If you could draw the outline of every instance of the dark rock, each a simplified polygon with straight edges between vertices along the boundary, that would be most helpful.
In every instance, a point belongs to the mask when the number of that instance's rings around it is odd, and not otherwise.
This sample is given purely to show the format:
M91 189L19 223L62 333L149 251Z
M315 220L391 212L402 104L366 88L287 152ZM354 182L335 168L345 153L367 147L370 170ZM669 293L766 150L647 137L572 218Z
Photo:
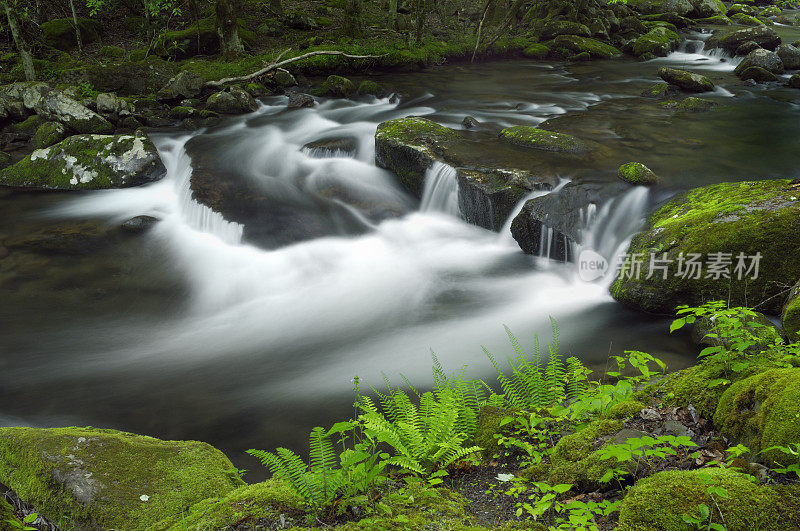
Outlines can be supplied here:
M742 78L741 74L749 68L754 67L760 68L775 74L782 74L784 71L784 66L779 56L774 52L760 48L749 53L736 68L733 73Z
M258 109L258 105L252 97L245 91L238 87L232 86L226 91L221 91L214 94L209 97L206 103L207 110L222 114L242 114L252 112Z
M467 116L462 120L461 124L463 128L467 129L471 129L479 126L481 122L478 122L478 120L471 116Z
M183 70L171 79L161 88L157 94L158 101L169 102L173 102L188 98L194 98L201 93L204 81L200 76L188 70Z
M587 37L590 37L592 34L588 27L582 24L561 20L557 20L553 19L545 23L541 30L540 39L544 41L550 40L560 35L575 35Z
M356 93L356 88L352 81L344 77L336 75L330 75L326 80L321 87L314 92L316 95L334 97L348 97Z
M742 57L747 55L751 52L762 47L757 42L753 41L747 41L737 48L735 52L735 56L742 56Z
M752 80L753 82L760 83L773 82L779 79L771 72L763 68L754 66L750 66L745 69L740 71L737 75L743 80Z
M288 92L288 108L309 108L314 106L314 101L313 97L307 94L296 92Z
M71 18L64 18L60 19L52 19L41 24L42 38L47 45L60 50L68 50L77 47L76 31ZM99 22L88 18L78 18L78 24L83 44L91 43L98 40L101 26Z
M303 150L309 151L310 155L315 157L346 156L350 156L355 154L358 147L356 139L349 137L343 138L331 138L314 141L308 143L303 146Z
M714 84L708 77L687 71L668 67L660 67L657 74L665 81L671 85L677 86L680 89L692 92L704 92L714 90Z
M739 46L747 42L752 41L758 43L761 47L769 50L773 50L781 44L781 40L774 29L764 26L757 26L755 27L747 28L734 31L722 37L718 41L718 45L730 53L735 53Z
M160 220L152 216L144 215L140 215L129 219L122 223L120 227L126 232L135 233L142 233L152 228Z
M788 87L793 88L800 89L800 73L799 73L792 75L788 82Z
M710 100L694 97L688 97L680 101L668 101L661 103L665 108L691 112L702 112L709 111L718 104L715 102Z
M45 148L58 143L65 139L68 135L67 129L63 124L56 122L45 122L37 129L31 141L34 148L38 149Z
M156 56L150 56L146 60L101 64L91 64L62 72L61 82L77 85L83 83L88 83L97 90L101 92L112 92L121 96L154 93L160 89L176 74L177 68L173 62L168 62ZM214 38L218 40L216 33Z
M777 47L775 52L782 62L785 69L788 70L793 70L800 69L800 50L794 46L789 44L784 44Z
M673 85L666 83L657 83L651 87L643 90L641 94L642 96L652 98L663 99L673 97L681 93L679 88Z

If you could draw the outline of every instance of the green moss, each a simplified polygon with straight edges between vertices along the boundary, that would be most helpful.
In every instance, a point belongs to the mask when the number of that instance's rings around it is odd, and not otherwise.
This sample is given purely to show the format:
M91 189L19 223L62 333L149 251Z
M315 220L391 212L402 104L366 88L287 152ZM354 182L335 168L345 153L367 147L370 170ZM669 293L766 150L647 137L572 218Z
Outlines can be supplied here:
M761 10L759 14L760 17L767 17L778 16L782 14L780 7L773 5L772 6L768 6Z
M134 49L136 50L131 51L128 57L129 61L135 62L144 60L147 56L148 50L144 48Z
M501 432L500 422L506 417L513 416L514 412L507 409L488 406L484 406L479 413L475 438L475 445L480 446L483 450L484 456L488 458L499 452L499 448L496 436Z
M378 97L383 93L383 89L377 82L370 80L364 80L359 84L358 89L358 94L363 95L372 95Z
M615 47L592 38L573 35L560 35L547 44L552 48L560 48L568 50L576 54L584 52L589 53L591 57L602 58L608 58L622 54L621 52Z
M0 528L7 529L1 526L8 526L8 520L10 520L21 525L21 521L15 515L13 507L6 501L4 497L0 497ZM13 526L8 529L14 529L18 526Z
M782 312L781 320L784 332L791 342L800 340L800 281L792 289Z
M551 484L560 483L570 483L582 486L596 485L599 480L610 467L618 465L615 460L601 459L598 454L598 450L605 444L607 436L619 431L623 426L623 421L616 419L601 419L591 423L578 432L562 437L553 449L551 456L551 468L548 479Z
M701 24L714 25L731 25L732 21L727 16L723 15L714 15L714 16L698 19L694 22Z
M170 109L169 116L176 119L182 119L190 117L197 113L197 112L194 108L185 106L177 106Z
M658 178L655 173L642 163L636 162L630 162L620 166L618 170L618 176L620 179L633 185L643 185L647 186L655 184L658 182Z
M735 383L722 395L714 417L714 422L722 434L740 441L756 452L774 446L785 446L800 441L800 369L793 368L768 371ZM768 461L780 462L786 457L780 451L774 450L763 454Z
M347 97L356 93L356 88L352 81L344 77L337 75L329 75L319 89L312 90L313 94L322 96L341 97Z
M568 134L548 131L531 126L512 126L501 130L500 137L514 144L541 150L547 151L576 154L588 151L588 146L578 139Z
M208 497L224 495L242 482L229 473L234 467L223 454L207 444L198 442L165 442L152 438L111 430L72 427L48 429L20 428L0 428L0 478L26 502L34 506L43 515L53 521L66 521L78 526L127 529L141 529L182 511L183 507Z
M60 50L68 50L77 47L76 31L72 19L62 18L64 19L53 19L41 24L42 38L47 45ZM85 18L78 18L78 24L83 44L94 42L98 39L100 30L100 22Z
M100 50L100 55L104 57L111 58L120 58L124 57L126 53L124 49L118 46L110 45L104 45Z
M55 122L45 122L37 129L32 139L31 144L37 149L48 147L61 141L67 136L67 130L62 124Z
M130 16L126 17L123 24L125 29L129 32L135 35L140 35L145 33L148 25L145 17L137 16Z
M710 110L718 104L713 101L701 98L690 96L678 102L672 102L672 105L667 105L668 102L661 103L666 107L689 112L704 112Z
M764 25L764 22L753 16L742 13L737 13L730 17L732 21L738 24L748 26L755 26Z
M637 38L633 46L633 53L638 56L648 53L663 56L676 48L680 42L680 38L675 31L664 27L658 27L651 30L647 33Z
M636 400L629 400L614 405L607 411L606 416L612 419L621 419L630 418L638 414L643 409L647 407L643 402Z
M541 43L531 43L523 49L522 53L525 57L529 57L539 59L543 59L547 57L550 52L550 48L548 46Z
M619 527L620 531L681 531L695 529L693 525L685 523L681 517L685 514L697 514L699 504L705 504L722 512L728 531L773 530L796 528L791 524L797 522L797 515L790 516L794 522L783 519L779 508L781 500L776 491L752 481L751 477L729 469L710 468L701 470L661 472L639 481L629 490L620 507ZM710 478L711 484L726 489L729 495L726 499L718 496L712 501L707 491L709 485L703 481L704 476ZM715 514L715 521L720 524L719 515Z

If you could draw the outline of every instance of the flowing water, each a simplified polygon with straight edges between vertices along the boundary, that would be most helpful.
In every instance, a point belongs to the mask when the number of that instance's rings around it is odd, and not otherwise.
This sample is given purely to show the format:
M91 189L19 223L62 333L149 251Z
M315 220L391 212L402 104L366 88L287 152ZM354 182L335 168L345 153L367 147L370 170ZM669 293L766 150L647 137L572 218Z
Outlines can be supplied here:
M210 131L153 134L169 173L164 180L141 188L77 194L1 193L0 211L0 424L107 426L165 438L206 440L226 451L240 468L258 468L243 452L248 448L301 447L310 427L349 415L352 376L379 385L382 371L398 382L401 374L424 386L430 379L430 349L452 371L468 364L471 375L492 378L481 344L499 356L509 351L503 323L530 347L536 332L548 337L550 315L560 326L563 351L601 369L609 353L634 348L660 355L675 369L690 364L695 353L686 336L666 334L667 321L625 310L610 299L607 279L581 282L574 266L523 255L505 227L498 233L468 225L459 218L455 170L439 163L429 168L421 202L406 193L392 174L374 166L374 131L382 120L420 114L455 128L467 114L482 122L473 138L492 138L501 126L544 123L598 142L605 148L590 158L559 163L549 169L564 183L571 181L613 182L618 164L641 159L661 176L664 184L652 190L633 188L603 206L585 209L583 245L610 257L622 250L654 204L683 188L728 180L796 177L800 166L800 91L743 85L731 75L731 60L704 53L700 34L669 57L644 63L623 60L569 65L527 61L437 68L414 74L381 76L380 81L398 92L393 98L322 102L312 109L285 111L285 97L269 97L253 115L232 118ZM638 94L655 81L654 72L660 64L706 66L720 89L707 96L722 104L715 112L679 115ZM232 180L248 192L240 203L227 204L224 215L194 201L189 184L194 171L220 183ZM150 232L136 236L118 230L121 221L141 214L161 219ZM344 137L354 139L354 149L303 149L307 142ZM520 148L513 163L524 167L537 156Z

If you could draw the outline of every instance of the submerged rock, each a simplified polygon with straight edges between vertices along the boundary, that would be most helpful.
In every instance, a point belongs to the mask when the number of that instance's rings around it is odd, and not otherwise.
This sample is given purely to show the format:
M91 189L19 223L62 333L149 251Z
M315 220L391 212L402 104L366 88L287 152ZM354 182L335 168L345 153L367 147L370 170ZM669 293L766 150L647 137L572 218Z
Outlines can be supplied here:
M573 154L580 154L588 152L589 148L585 143L569 134L553 132L530 126L512 126L501 130L499 137L513 144L540 150L562 153Z
M661 67L658 71L658 75L669 84L690 92L704 92L714 90L714 83L707 77L700 74L678 69L667 67Z
M306 143L303 147L304 150L308 150L312 155L323 156L343 155L348 156L355 154L358 147L356 139L351 137L342 137L340 138L330 138L322 139Z
M713 101L701 98L693 97L688 97L680 101L666 101L661 104L666 108L677 110L692 112L703 112L711 110L713 107L717 106L717 103Z
M613 297L624 304L644 311L671 314L679 304L699 305L708 300L728 300L732 306L746 305L757 307L766 313L778 314L784 301L779 298L782 285L792 285L800 276L800 261L795 250L800 247L800 233L797 229L797 220L800 213L800 186L788 179L754 182L726 183L693 189L674 198L651 216L644 231L633 238L628 251L630 262L611 287ZM660 272L645 279L651 253L669 260L667 275ZM706 262L719 258L718 273L706 269ZM692 255L697 255L691 268L686 262Z
M472 129L476 127L480 126L480 122L478 120L471 116L467 116L462 120L461 124L464 129Z
M618 170L618 177L622 180L633 185L641 185L648 186L657 184L658 178L656 174L646 166L644 164L637 162L630 162L620 166Z
M132 233L141 233L146 231L153 227L159 220L158 218L147 215L140 215L129 219L122 223L120 226L124 231Z
M0 171L0 185L16 187L59 190L85 190L137 186L160 179L165 175L166 170L153 143L144 135L75 135L47 148L37 150L14 165Z
M113 430L86 428L0 428L0 478L26 503L34 506L39 513L50 521L65 522L80 529L143 529L184 510L186 506L212 496L219 497L244 483L231 474L234 467L226 456L206 443L191 441L165 441Z

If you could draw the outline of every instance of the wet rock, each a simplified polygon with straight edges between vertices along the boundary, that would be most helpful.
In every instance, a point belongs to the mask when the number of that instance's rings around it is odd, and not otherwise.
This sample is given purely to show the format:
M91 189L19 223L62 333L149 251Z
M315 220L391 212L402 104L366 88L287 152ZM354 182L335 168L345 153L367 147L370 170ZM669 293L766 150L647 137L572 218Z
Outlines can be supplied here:
M793 88L800 89L800 73L799 73L792 75L788 82L788 87Z
M383 88L377 82L370 80L363 80L359 85L357 91L359 95L371 95L376 97L380 97L384 92Z
M591 57L600 58L610 58L621 54L620 50L610 45L589 37L584 37L572 35L560 35L548 43L553 50L565 50L570 51L572 56L587 52Z
M665 83L657 83L651 87L643 90L641 96L659 99L663 99L673 97L681 93L678 87Z
M268 96L270 94L270 90L263 84L258 82L251 82L244 85L244 90L248 92L252 97L257 98Z
M644 35L637 38L634 42L632 51L635 55L640 56L647 54L651 54L655 56L665 56L676 49L680 43L681 39L674 31L664 27L656 27Z
M553 39L558 36L563 35L574 35L586 37L590 37L592 34L588 27L579 23L562 20L548 20L541 29L540 40L545 41Z
M618 170L618 178L632 185L639 185L650 186L658 183L658 178L656 174L646 166L644 164L637 162L630 162L620 166Z
M150 229L161 220L152 216L144 215L140 215L129 219L122 223L120 227L125 231L131 233L141 233Z
M666 101L661 104L666 108L676 110L691 112L706 112L717 106L716 102L706 99L694 97L688 97L680 101Z
M462 120L461 124L464 129L471 129L480 126L480 122L478 122L478 120L471 116L467 116Z
M754 6L741 3L733 3L727 10L726 14L729 16L742 13L740 14L754 15L758 13L758 9Z
M698 24L707 25L732 25L733 23L727 16L721 15L716 15L714 16L700 19L696 19L694 22Z
M238 87L232 86L225 91L221 91L214 94L209 97L206 103L207 110L222 114L243 114L253 112L258 109L258 105L252 97L245 91Z
M348 136L343 138L331 138L318 140L310 142L304 145L303 149L308 151L312 156L319 157L342 156L354 156L358 147L356 139Z
M39 149L48 147L60 142L67 137L68 133L67 129L63 124L56 122L45 122L37 129L31 141L34 148Z
M700 18L705 18L717 15L725 15L727 11L725 4L719 0L691 0L694 10L693 15Z
M667 67L660 67L657 74L666 82L683 90L694 92L704 92L714 90L714 84L708 77L684 70Z
M538 150L570 154L579 154L586 153L590 150L587 144L569 134L549 131L530 126L511 126L500 131L500 138L516 145L533 148Z
M733 72L741 78L741 74L749 68L754 67L763 69L774 74L782 74L784 71L784 66L780 58L777 53L761 48L759 48L749 53L736 68Z
M330 75L325 81L320 88L313 91L313 93L320 96L337 97L348 97L354 95L356 92L356 88L352 81L344 77L336 75Z
M288 101L287 108L309 108L314 106L314 101L313 97L307 94L302 93L298 92L288 92Z
M742 56L742 57L747 55L751 52L762 47L757 42L753 41L747 41L738 47L735 52L735 56Z
M789 44L784 44L777 47L775 53L780 59L783 65L786 70L793 70L800 69L800 50L794 46Z
M800 282L798 282L790 291L781 313L781 321L784 332L791 343L797 341L800 337Z
M35 507L38 513L53 522L70 522L71 526L82 529L144 529L155 524L166 515L179 513L189 505L209 497L227 493L243 483L229 473L234 467L224 454L207 444L199 442L162 441L152 438L108 429L74 428L37 429L33 428L0 428L0 470L5 485L14 490L21 500Z
M197 97L201 93L204 81L200 76L188 70L183 70L169 80L158 92L156 96L158 101L167 102L174 102L184 99Z
M749 26L755 26L764 25L764 22L754 16L749 15L741 13L738 13L730 17L733 22L740 25Z
M764 26L758 26L734 31L720 38L717 42L718 45L730 53L735 53L736 49L743 44L749 41L753 41L759 44L762 48L773 50L781 44L781 40L774 29Z
M800 247L800 231L796 231L796 221L800 211L800 186L788 180L770 180L754 182L726 183L693 189L674 198L651 216L644 231L634 236L628 251L630 257L650 258L650 252L669 261L667 275L657 274L650 278L637 273L634 259L611 287L612 297L626 305L649 312L671 314L680 303L695 306L709 300L728 300L731 306L749 305L757 307L766 313L778 314L783 304L781 286L792 285L800 278L800 258L792 250ZM696 268L689 273L689 267L684 262L678 270L681 253L686 261L691 252L700 255L701 276L696 278ZM709 271L706 263L716 257L721 259L719 269L731 278ZM756 279L753 267L757 263L759 269Z
M773 82L779 80L772 72L760 67L751 66L741 71L737 74L739 78L746 81L750 80L757 83Z
M0 185L16 187L61 190L83 190L137 186L163 178L166 171L155 147L147 137L138 135L75 135L47 148L36 150L16 164L0 171Z
M48 120L60 122L74 131L80 133L109 133L113 131L113 126L104 118L80 103L69 97L63 91L52 89L48 84L32 82L22 82L3 86L0 90L0 98L7 109L12 102L22 105L27 111L35 113Z

